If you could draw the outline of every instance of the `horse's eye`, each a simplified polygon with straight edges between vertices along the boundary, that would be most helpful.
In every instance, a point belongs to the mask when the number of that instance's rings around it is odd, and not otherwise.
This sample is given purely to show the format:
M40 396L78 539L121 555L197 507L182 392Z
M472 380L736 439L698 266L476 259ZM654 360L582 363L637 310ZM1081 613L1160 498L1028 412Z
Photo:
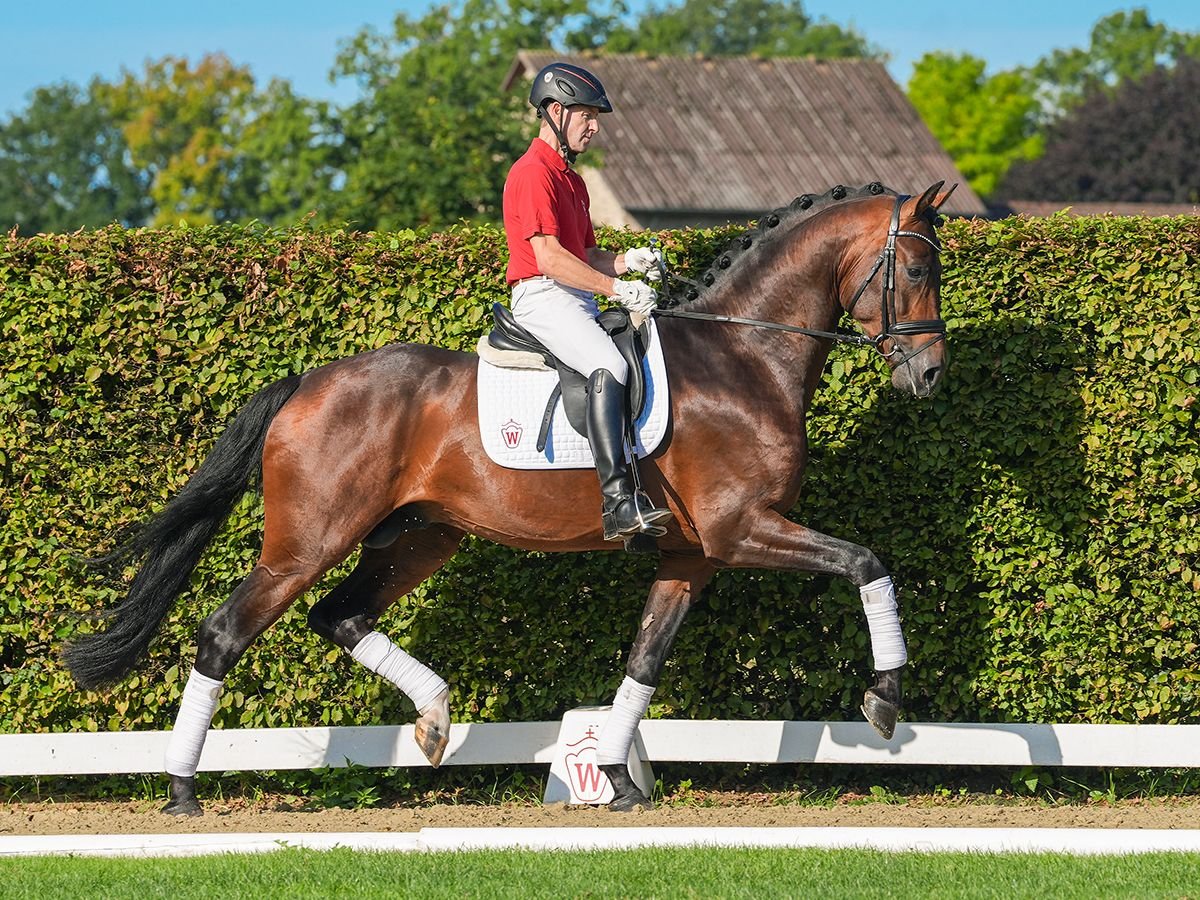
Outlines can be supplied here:
M906 269L908 276L914 280L918 280L926 275L927 268L922 266L916 267L907 267Z

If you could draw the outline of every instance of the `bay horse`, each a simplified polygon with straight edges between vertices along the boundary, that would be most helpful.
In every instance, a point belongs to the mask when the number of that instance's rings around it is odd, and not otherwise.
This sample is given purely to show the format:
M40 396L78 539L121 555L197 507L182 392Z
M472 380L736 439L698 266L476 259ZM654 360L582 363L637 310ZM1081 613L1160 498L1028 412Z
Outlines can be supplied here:
M196 656L166 756L170 787L166 814L199 815L194 776L223 680L255 639L329 570L363 548L352 573L312 607L307 621L315 631L403 689L417 706L416 740L432 765L439 765L449 738L450 712L445 682L373 628L385 609L448 562L467 533L525 550L572 552L621 548L602 539L599 482L590 469L532 471L502 468L487 459L478 429L476 355L410 343L362 353L274 383L251 397L183 488L107 559L142 559L125 598L107 613L105 630L76 638L65 647L64 659L80 687L95 688L121 679L134 669L232 507L260 470L265 521L258 564L198 629ZM889 572L870 549L798 525L785 517L798 500L806 461L806 415L832 345L841 339L871 345L885 357L894 387L917 397L931 396L945 371L945 325L941 319L938 209L949 195L939 182L913 198L875 184L799 197L730 244L680 303L656 311L672 406L670 435L641 465L643 490L675 516L658 545L660 559L608 723L601 732L598 762L613 784L616 811L649 805L624 762L683 618L720 567L750 567L837 575L859 585L871 631L875 681L864 693L863 713L889 739L901 708L901 671L907 659ZM862 331L837 331L847 313Z

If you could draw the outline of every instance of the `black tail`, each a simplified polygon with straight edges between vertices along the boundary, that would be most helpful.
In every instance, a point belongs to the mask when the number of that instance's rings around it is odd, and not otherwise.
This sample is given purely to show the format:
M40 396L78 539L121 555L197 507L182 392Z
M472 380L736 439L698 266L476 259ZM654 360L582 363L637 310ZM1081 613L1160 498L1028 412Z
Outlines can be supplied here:
M147 649L180 592L184 589L205 547L212 540L260 467L265 436L272 420L300 385L300 376L292 376L268 386L253 397L222 434L200 468L159 514L144 524L116 550L95 563L109 565L131 558L145 558L123 602L104 614L110 623L104 631L74 639L64 648L63 657L79 687L91 689L116 682L132 671Z

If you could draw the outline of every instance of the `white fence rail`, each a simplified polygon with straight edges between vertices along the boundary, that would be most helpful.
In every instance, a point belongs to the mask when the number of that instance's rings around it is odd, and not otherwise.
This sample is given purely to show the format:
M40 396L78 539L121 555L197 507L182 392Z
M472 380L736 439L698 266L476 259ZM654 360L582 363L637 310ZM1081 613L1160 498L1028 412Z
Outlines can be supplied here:
M882 741L866 723L775 721L646 720L639 727L641 757L648 762L710 762L1121 767L1200 767L1200 725L973 724L900 723L891 742ZM394 726L210 730L200 763L201 771L240 771L305 769L354 765L373 767L419 767L429 765L414 743L412 725ZM146 773L163 772L163 755L170 732L0 734L0 776L30 776ZM453 724L445 765L492 765L554 763L560 722Z

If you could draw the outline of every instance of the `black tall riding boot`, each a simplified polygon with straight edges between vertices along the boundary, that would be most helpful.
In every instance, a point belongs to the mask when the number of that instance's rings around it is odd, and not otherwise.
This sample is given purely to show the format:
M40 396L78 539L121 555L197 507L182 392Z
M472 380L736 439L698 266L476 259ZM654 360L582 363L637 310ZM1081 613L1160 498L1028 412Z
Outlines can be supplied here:
M619 540L636 533L662 534L657 524L671 518L672 514L669 510L655 507L644 494L639 497L635 494L626 459L624 438L625 406L623 387L607 369L598 369L589 377L586 416L589 441L599 477L603 500L602 517L605 540Z

